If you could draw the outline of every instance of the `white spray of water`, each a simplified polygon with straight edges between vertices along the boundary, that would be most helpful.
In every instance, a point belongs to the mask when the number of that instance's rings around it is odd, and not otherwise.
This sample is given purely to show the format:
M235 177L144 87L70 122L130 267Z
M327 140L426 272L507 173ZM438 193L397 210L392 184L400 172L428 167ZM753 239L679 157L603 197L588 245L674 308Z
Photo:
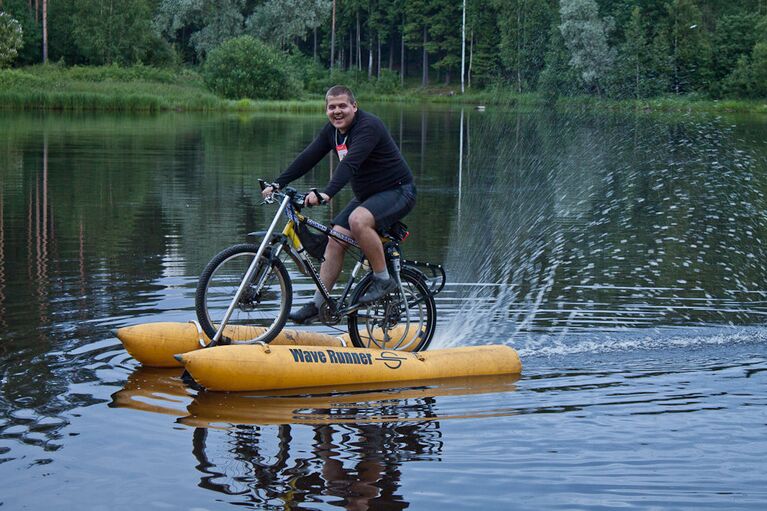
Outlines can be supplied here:
M766 254L759 240L750 248L745 238L766 229L764 196L752 179L756 160L731 142L727 129L717 124L636 125L598 116L570 117L523 116L469 117L472 136L465 139L469 149L461 167L458 217L453 226L447 264L449 284L438 303L441 320L432 347L501 343L513 345L526 355L623 349L684 343L737 342L755 337L746 333L705 335L699 339L661 334L647 326L681 326L752 321L767 313L761 299L767 286L767 275L760 262ZM646 334L635 337L637 327ZM604 331L616 332L607 338Z

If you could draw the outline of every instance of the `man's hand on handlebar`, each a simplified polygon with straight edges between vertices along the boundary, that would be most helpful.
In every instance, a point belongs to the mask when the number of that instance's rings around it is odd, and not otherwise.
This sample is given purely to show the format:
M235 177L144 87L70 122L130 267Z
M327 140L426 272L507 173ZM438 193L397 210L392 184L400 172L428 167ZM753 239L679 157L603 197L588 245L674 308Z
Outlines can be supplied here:
M305 206L309 207L328 203L330 198L327 194L319 192L316 188L312 188L309 192L304 195L296 193L296 190L288 187L284 190L291 198L295 206L300 207L301 203ZM281 186L277 183L267 183L259 178L258 182L261 189L261 193L266 202L271 203L274 194L281 191Z
M261 191L262 197L265 199L269 198L273 193L279 190L279 186L275 183L274 183L263 186Z
M306 194L304 204L307 206L316 206L321 204L325 204L329 202L330 198L327 194L319 192L315 189L313 189L308 193Z

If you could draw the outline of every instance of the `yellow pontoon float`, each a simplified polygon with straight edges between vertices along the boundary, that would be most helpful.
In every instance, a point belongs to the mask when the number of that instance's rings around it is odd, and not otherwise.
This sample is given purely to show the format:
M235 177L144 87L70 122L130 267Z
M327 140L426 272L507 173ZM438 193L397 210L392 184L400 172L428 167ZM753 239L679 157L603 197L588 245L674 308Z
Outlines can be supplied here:
M354 384L358 385L402 382L416 380L516 374L521 373L521 362L515 349L504 345L492 345L433 350L415 353L398 350L382 349L354 348L343 338L312 332L285 330L269 344L236 344L202 349L209 341L194 323L157 323L133 326L117 330L116 334L131 355L143 364L149 366L169 367L183 365L193 378L206 389L217 391L256 391ZM253 332L238 331L237 326L224 334L232 339L249 338Z

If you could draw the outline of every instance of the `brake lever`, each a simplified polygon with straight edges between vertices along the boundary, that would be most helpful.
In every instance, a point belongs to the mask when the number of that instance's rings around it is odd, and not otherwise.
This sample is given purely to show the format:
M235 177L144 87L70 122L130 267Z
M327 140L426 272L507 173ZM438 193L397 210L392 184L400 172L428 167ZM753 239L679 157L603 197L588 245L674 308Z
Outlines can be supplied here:
M314 194L318 201L319 205L323 205L327 203L327 202L318 191L317 188L311 188L309 192Z

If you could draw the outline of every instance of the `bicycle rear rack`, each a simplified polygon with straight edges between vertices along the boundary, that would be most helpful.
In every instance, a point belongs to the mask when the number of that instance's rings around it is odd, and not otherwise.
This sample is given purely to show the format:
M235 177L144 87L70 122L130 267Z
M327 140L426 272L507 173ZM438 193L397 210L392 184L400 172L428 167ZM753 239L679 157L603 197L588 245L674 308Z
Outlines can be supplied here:
M421 273L424 277L427 288L432 295L435 295L442 291L446 282L446 274L442 265L411 260L402 260L402 264L415 269Z

